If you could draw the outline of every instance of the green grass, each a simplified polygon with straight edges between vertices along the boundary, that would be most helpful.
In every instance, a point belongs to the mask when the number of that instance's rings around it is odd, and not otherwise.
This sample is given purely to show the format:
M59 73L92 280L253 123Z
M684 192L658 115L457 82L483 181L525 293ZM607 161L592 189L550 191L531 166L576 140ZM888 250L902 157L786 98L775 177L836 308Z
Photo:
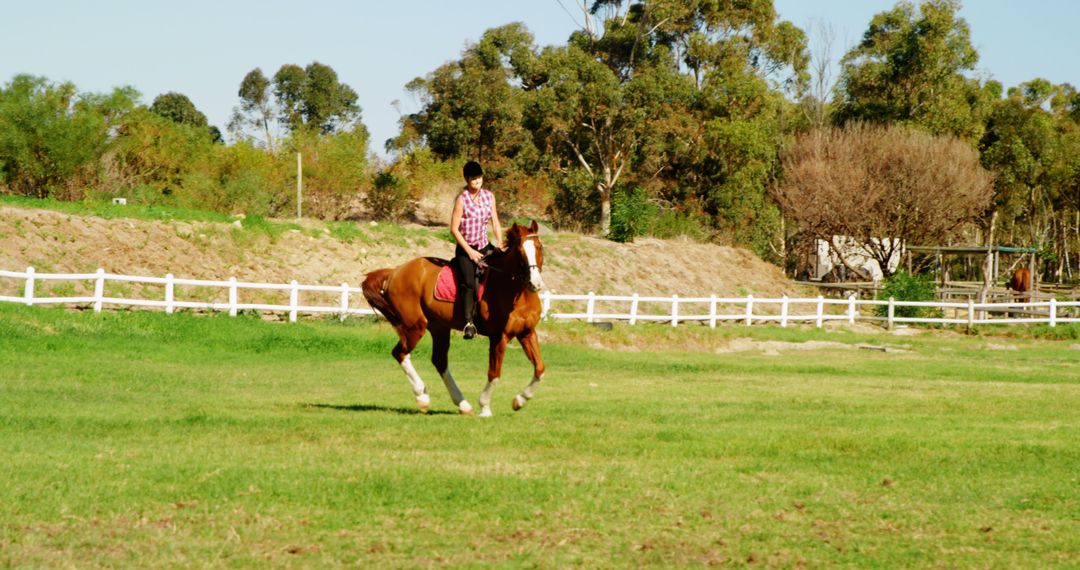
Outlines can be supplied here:
M1080 554L1080 351L1069 341L967 337L950 333L901 337L769 327L619 327L607 333L582 325L544 325L547 375L536 397L521 413L510 412L509 400L528 380L531 371L519 348L509 350L492 420L459 417L429 364L430 342L425 339L414 358L433 395L433 414L418 416L404 376L388 355L395 338L387 325L371 321L278 323L255 319L131 312L92 314L0 304L0 566L55 567L425 567L664 567L712 564L829 567L1077 567ZM456 378L474 405L485 373L486 344L454 339L450 358ZM833 341L852 348L712 353L736 337L775 342ZM634 352L585 348L608 342L665 349ZM893 352L860 350L863 343L904 350ZM697 352L673 350L684 343Z
M228 223L234 220L233 216L209 211L187 209L176 207L136 204L118 205L102 201L85 201L71 202L52 199L42 199L0 194L0 205L18 207L45 209L70 214L95 216L108 219L123 218L154 220L200 221Z

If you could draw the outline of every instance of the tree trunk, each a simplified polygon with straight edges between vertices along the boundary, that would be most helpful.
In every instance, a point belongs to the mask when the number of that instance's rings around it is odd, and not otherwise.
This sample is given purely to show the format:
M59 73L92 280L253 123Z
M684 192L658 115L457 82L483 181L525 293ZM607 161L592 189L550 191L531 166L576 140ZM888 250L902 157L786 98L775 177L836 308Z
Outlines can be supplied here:
M603 184L599 184L598 188L600 192L601 208L600 220L601 232L601 237L606 238L610 236L611 216L611 191L605 189Z

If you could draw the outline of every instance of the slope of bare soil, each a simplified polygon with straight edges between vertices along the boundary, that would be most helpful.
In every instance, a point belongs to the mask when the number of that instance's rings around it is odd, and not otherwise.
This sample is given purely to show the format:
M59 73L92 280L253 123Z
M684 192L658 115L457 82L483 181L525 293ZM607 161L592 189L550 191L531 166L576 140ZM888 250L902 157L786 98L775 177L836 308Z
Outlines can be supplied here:
M302 230L291 230L272 236L225 223L97 218L38 209L0 206L0 269L22 270L31 265L39 272L70 273L92 272L100 267L111 273L159 277L171 272L177 278L224 279L231 277L250 282L287 283L294 279L304 284L359 285L366 272L421 256L451 257L453 249L440 227L398 226L360 222L345 239L335 238L321 222L306 222ZM747 250L680 240L643 239L628 245L574 234L541 232L545 248L544 278L550 290L557 293L633 294L661 296L741 296L772 297L810 294L793 284L779 268L764 262ZM16 294L14 280L0 280L0 294Z

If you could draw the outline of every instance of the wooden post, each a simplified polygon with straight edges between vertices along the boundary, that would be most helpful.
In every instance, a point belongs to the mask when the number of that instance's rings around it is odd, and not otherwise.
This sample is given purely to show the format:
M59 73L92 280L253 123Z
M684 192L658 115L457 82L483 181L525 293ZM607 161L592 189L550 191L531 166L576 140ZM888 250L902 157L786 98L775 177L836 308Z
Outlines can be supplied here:
M709 324L710 328L715 328L717 319L717 302L716 295L712 294L710 297L710 317Z
M856 308L856 300L857 294L854 292L849 295L848 302L848 316L849 324L855 324Z
M24 286L24 303L28 306L33 305L35 292L34 293L35 285L35 271L34 267L27 267L26 272L26 280Z
M349 300L349 291L348 284L343 282L341 285L342 290L340 307L341 307L340 321L344 322L348 314Z
M787 327L788 314L789 300L786 294L782 297L781 308L781 317L780 321L782 329Z
M166 275L165 294L165 309L167 314L173 314L174 310L174 288L175 286L173 274L169 273Z
M300 223L302 216L302 160L301 153L297 151L297 222Z
M592 323L594 319L593 317L595 304L595 295L591 290L588 294L586 313L586 323Z
M630 311L630 315L629 324L632 325L636 324L639 302L639 296L636 292L632 296Z
M237 304L238 300L237 281L235 277L230 277L229 282L229 289L228 293L229 305L229 316L233 317L237 316Z
M895 301L894 297L890 297L888 301L888 306L887 329L891 331L894 329L895 305Z
M671 324L673 328L678 325L678 295L676 294L672 296L672 320Z
M751 294L747 296L747 301L745 317L746 325L751 326L752 325L753 309L753 295Z
M819 295L817 298L816 315L816 328L823 328L823 322L824 318L823 313L823 296Z
M291 281L290 298L290 309L289 318L290 322L297 322L298 304L298 296L299 294L298 283L295 279Z
M97 272L97 277L95 283L95 294L94 311L99 313L102 309L104 293L105 273L103 268L98 268Z

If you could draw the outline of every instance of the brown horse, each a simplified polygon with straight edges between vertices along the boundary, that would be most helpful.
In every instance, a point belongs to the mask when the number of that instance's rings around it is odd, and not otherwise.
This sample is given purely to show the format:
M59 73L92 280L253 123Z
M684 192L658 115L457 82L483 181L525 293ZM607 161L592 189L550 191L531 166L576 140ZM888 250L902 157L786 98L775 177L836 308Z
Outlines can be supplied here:
M1007 286L1007 288L1012 290L1019 294L1020 298L1026 302L1029 298L1032 284L1031 278L1031 274L1028 268L1024 267L1019 267L1014 272Z
M534 368L533 380L513 399L512 408L518 411L533 395L545 371L540 354L538 338L535 328L541 316L541 304L537 291L543 288L542 276L543 250L537 231L538 225L534 220L529 227L514 224L506 233L506 250L493 253L486 260L488 279L478 304L478 317L475 322L479 333L488 336L490 341L487 383L480 395L481 417L492 416L490 404L493 389L501 374L501 367L507 344L512 338L517 338ZM363 293L369 304L390 322L400 339L391 352L403 369L411 385L421 412L426 413L431 403L425 385L410 360L410 354L427 330L433 338L432 360L461 415L471 415L472 407L459 390L448 367L448 358L451 330L461 330L465 323L461 302L440 301L434 294L439 271L450 262L432 258L416 258L395 268L376 270L368 273L363 284Z

